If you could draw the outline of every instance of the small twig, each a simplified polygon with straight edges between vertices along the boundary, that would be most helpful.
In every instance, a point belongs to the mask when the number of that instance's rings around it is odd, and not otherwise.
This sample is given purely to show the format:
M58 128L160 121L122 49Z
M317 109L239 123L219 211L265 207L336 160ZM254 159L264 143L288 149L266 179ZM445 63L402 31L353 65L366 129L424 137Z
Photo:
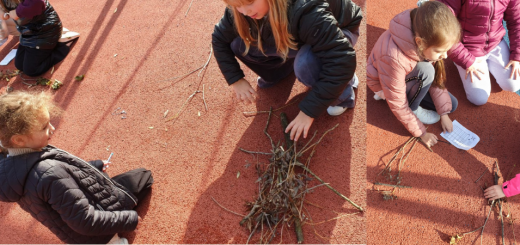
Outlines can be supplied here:
M185 18L186 17L192 5L193 1L193 0L190 2L190 4L185 14Z
M359 214L362 212L354 212L356 213L351 213L347 214L339 215L333 218L323 221L316 223L308 223L311 225L317 225L321 224L335 220L348 216Z
M210 53L206 62L202 68L201 72L200 70L198 76L199 78L201 74L205 69L206 69L211 59L213 51L212 45L210 43ZM193 0L192 1L193 3Z
M269 111L256 111L254 112L243 112L243 115L247 117L255 116L259 114L263 114L271 112ZM272 112L275 112L285 108L299 101L299 99L288 104L276 109L272 110Z
M504 231L504 224L502 210L503 205L502 207L502 205L503 201L501 200L499 201L500 207L500 216L501 220L502 236L502 244L506 245L505 244Z
M252 154L258 154L269 155L273 155L273 153L260 152L250 151L244 149L239 147L238 149L244 152Z
M421 142L422 143L428 148L430 152L434 152L433 151L429 145L423 141L422 140L420 137L419 139Z
M205 90L204 85L203 83L202 95L205 108L206 112L208 111L207 102L206 104L205 95Z
M483 176L486 172L485 170L482 174L474 183L477 183Z
M483 226L482 225L481 235L480 233L481 239L481 243L482 245L483 234L486 224L490 216L491 212L492 211L495 204L495 200L493 200L491 206L490 210Z
M330 132L337 128L339 125L339 123L335 125L335 126L328 130L323 133L323 134L318 141L309 146L307 147L309 148L303 149L296 155L300 156L307 151L307 150L317 146L321 141L324 137L326 135Z
M223 209L233 214L237 215L241 217L245 217L245 215L240 214L230 210L226 208L217 202L214 198L210 196L213 201Z
M402 146L401 147L394 155L389 162L385 167L378 175L382 174L385 171L390 167L393 161L394 161L401 151L404 151L404 149L410 141L411 141L417 138L412 136L406 143Z
M375 185L379 185L388 186L396 188L412 188L411 186L395 185L383 183L377 182L373 184Z
M273 140L267 131L270 121L270 120L272 113L272 107L268 115L268 117L265 128L264 129L264 133L269 139L273 150L274 149L276 148L274 144Z
M185 107L197 93L201 93L201 91L197 91L199 90L196 91L188 97L188 98L183 104L177 113L173 116L167 119L166 122L170 121L174 119L177 119L181 113L182 111ZM175 124L175 121L174 122Z

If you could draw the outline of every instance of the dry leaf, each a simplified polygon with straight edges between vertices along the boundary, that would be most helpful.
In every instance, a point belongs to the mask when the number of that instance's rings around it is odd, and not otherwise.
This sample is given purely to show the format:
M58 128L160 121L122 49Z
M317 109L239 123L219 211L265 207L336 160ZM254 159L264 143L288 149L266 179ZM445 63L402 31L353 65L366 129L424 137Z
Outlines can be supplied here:
M201 114L200 111L198 111L198 115L200 118Z
M115 57L119 54L114 54L114 58Z
M114 11L114 13L116 13L118 9L116 8Z
M237 178L241 177L240 176L240 172L238 170L237 174Z
M84 79L85 75L79 75L75 77L75 80L78 81L82 81Z
M152 129L155 127L152 126L147 128Z
M166 118L167 114L168 116L169 110L166 110L163 115L164 118Z

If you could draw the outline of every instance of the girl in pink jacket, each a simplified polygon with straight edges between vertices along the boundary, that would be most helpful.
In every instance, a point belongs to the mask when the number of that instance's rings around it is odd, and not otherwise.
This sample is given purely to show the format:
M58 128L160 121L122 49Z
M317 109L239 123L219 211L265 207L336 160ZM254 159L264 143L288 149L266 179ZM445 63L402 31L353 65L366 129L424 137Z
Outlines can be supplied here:
M493 200L505 197L510 197L515 195L520 194L520 174L517 174L514 178L508 181L503 183L501 187L501 185L494 185L486 189L484 193L485 198L487 198L491 200Z
M382 34L372 50L367 63L367 85L376 94L375 98L384 98L394 114L414 137L420 137L424 143L431 146L437 143L437 137L431 133L427 133L424 124L433 124L440 120L444 131L452 132L453 127L452 122L448 115L456 109L458 103L455 97L448 92L444 86L445 78L444 66L442 60L447 57L447 52L454 44L458 43L461 35L459 23L448 8L444 4L437 2L425 2L419 8L405 11L394 17L390 24L389 29Z
M463 30L462 41L453 46L449 53L449 57L455 63L463 83L468 100L475 105L482 105L486 103L490 95L491 88L490 73L494 76L500 87L504 90L514 92L520 90L520 0L483 0L475 1L453 0L437 0L444 3L449 7L460 22ZM502 24L504 19L507 23L511 47L510 49L504 40L505 30Z

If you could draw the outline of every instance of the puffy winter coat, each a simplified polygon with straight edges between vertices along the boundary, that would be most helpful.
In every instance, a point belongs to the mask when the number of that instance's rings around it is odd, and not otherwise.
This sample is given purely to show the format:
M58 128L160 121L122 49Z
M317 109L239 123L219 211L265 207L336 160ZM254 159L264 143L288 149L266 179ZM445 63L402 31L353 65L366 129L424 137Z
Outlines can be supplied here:
M18 5L9 0L1 0L4 4L5 8L4 12L8 12L15 9L20 19L16 21L18 29L20 33L20 45L27 47L39 49L52 49L57 45L62 33L62 23L57 13L51 5L48 0L26 0ZM30 11L26 10L30 7ZM37 14L33 15L35 11Z
M138 222L137 211L131 210L137 203L137 198L124 187L113 181L92 165L64 151L48 145L40 152L29 153L10 157L0 160L0 201L7 202L16 202L26 211L48 228L64 242L69 243L107 243L117 233L135 230Z
M316 118L326 110L328 106L338 98L353 76L356 68L356 58L354 49L340 29L347 29L353 32L357 31L362 20L361 9L349 0L292 0L288 9L289 31L300 47L305 44L309 44L312 48L312 52L322 61L322 71L317 83L299 105L300 110L310 117ZM226 9L223 17L215 27L212 42L216 60L229 86L242 78L244 74L239 65L230 46L231 42L239 36L234 25L233 16L231 9ZM265 21L261 34L262 43L266 46L276 47L269 22ZM251 27L251 34L256 38L257 29L256 25L251 18L246 17Z
M381 35L372 50L367 63L367 84L372 91L377 92L383 90L387 102L393 113L412 135L416 137L422 136L426 131L425 126L419 120L409 107L406 92L406 87L405 78L415 67L421 59L418 55L412 31L410 13L411 10L406 10L393 18L390 23L389 29ZM429 92L434 102L437 111L440 116L449 113L452 108L451 100L448 91L431 85Z
M514 178L508 181L504 182L502 186L503 190L504 193L506 197L514 196L515 195L520 194L520 174L517 174Z
M510 45L510 60L520 61L520 0L437 0L446 4L453 12L458 19L463 30L462 41L453 47L449 53L449 57L458 65L465 69L471 66L474 62L476 57L480 57L486 55L500 43L506 33L501 21L505 20L509 31Z

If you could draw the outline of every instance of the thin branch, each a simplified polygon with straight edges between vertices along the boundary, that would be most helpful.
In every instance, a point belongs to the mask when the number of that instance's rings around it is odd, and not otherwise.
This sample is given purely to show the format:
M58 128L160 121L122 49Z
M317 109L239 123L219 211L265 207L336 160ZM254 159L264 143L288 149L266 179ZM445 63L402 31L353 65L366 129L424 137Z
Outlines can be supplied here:
M256 111L254 112L243 112L243 115L246 117L257 116L255 115L267 113L271 112L269 111ZM294 104L300 100L296 100L288 104L276 109L272 110L272 112L275 112L285 108L289 106Z
M313 225L317 225L321 224L335 220L345 217L358 214L362 213L360 212L354 212L356 213L351 213L347 214L339 215L333 218L323 221L316 223L309 223L307 224Z
M205 90L204 85L203 83L202 95L205 108L206 112L208 111L207 102L206 104L205 95Z
M258 154L269 155L273 155L273 153L260 152L250 151L244 149L239 147L238 149L244 152L252 154Z
M482 174L474 183L477 183L483 176L486 172L485 170Z
M173 116L167 119L166 122L173 120L173 119L177 119L185 107L197 93L201 93L201 91L197 91L199 90L196 91L188 97L188 98L183 104L177 113ZM176 120L173 121L174 124Z
M226 208L217 202L214 198L210 196L213 201L223 209L233 214L237 215L241 217L245 217L245 215L240 214L230 210Z
M373 184L375 185L379 185L388 186L396 188L412 188L411 186L395 185L383 183L377 182Z
M193 0L190 2L190 4L185 14L185 18L186 17L192 5L193 1Z

